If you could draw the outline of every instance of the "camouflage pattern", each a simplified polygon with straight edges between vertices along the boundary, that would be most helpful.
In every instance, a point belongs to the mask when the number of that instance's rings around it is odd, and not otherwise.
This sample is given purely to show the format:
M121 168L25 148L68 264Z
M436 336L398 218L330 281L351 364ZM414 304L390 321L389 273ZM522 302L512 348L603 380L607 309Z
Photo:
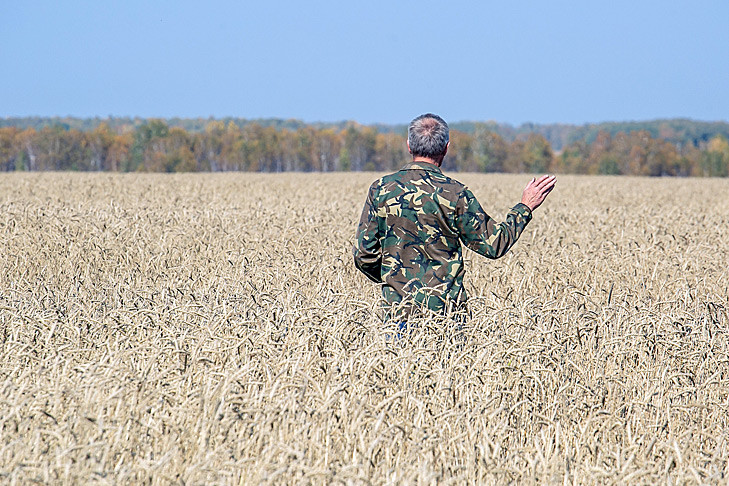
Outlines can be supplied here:
M485 213L471 191L459 182L444 175L437 166L426 162L412 162L399 171L376 180L370 187L358 227L354 249L355 266L374 282L382 283L382 293L387 306L399 306L399 313L410 315L416 309L424 308L443 313L463 305L467 298L463 285L465 269L460 242L474 251L491 259L502 257L513 246L532 217L531 210L525 205L520 203L510 210L504 222L497 223Z

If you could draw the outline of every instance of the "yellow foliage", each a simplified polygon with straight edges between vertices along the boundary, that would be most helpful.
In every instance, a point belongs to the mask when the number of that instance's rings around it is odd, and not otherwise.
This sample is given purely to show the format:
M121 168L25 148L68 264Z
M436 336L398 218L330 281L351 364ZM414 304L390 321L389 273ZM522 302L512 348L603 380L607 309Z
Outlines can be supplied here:
M708 151L722 153L725 157L729 158L729 141L721 135L717 135L710 140L707 147Z

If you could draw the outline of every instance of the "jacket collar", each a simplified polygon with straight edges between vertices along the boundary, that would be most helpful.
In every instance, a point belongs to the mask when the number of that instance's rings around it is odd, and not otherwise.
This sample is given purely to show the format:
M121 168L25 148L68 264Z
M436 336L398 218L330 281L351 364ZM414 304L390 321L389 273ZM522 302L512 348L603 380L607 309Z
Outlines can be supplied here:
M426 162L410 162L404 166L401 170L424 170L438 173L443 174L440 168L434 164Z

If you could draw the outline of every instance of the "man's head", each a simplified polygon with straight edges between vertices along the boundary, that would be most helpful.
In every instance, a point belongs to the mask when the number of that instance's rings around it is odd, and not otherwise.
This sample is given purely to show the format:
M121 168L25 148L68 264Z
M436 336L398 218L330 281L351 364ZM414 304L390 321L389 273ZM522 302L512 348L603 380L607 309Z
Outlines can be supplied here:
M449 129L447 123L440 117L431 113L427 113L412 120L408 128L408 146L413 157L423 157L428 158L440 163L447 152L449 141Z

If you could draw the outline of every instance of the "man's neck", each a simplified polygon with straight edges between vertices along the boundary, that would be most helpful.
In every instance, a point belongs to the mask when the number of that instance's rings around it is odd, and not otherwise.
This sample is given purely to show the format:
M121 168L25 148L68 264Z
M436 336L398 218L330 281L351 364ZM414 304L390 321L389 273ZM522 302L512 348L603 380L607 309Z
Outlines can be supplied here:
M418 157L413 157L412 162L423 162L431 164L440 167L440 162L433 159L427 157L417 156Z

